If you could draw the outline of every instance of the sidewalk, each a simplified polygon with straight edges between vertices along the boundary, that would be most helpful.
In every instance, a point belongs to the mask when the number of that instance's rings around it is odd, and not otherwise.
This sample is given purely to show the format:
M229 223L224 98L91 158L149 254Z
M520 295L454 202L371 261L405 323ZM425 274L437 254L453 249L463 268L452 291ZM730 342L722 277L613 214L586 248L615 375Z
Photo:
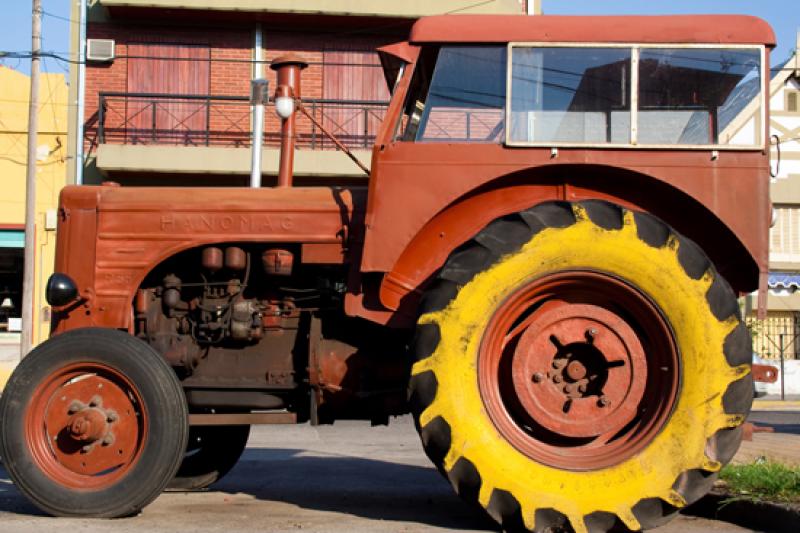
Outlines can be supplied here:
M770 427L774 428L774 433L766 433L758 432L753 434L753 440L743 442L739 451L734 458L734 462L751 462L761 457L793 465L800 465L800 400L795 395L784 401L771 397L754 400L750 421L761 427Z
M783 412L788 411L798 411L800 414L800 399L788 399L784 401L777 399L757 399L753 401L752 411L779 411Z
M0 392L4 388L9 376L19 360L19 336L4 333L0 335Z

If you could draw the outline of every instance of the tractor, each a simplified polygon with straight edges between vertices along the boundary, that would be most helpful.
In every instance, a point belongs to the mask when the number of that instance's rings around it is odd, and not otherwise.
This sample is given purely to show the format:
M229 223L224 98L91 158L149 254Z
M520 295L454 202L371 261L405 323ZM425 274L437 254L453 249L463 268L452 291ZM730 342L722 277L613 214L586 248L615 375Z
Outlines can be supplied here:
M2 396L0 443L5 466L19 490L47 514L75 517L120 517L137 513L167 488L200 489L214 483L236 464L254 424L327 424L344 418L382 423L411 412L426 455L462 498L481 507L506 530L597 532L656 528L706 493L737 450L753 396L751 337L741 318L738 296L759 290L764 311L770 223L768 85L773 32L763 20L744 16L617 16L601 17L444 15L417 20L406 40L378 50L392 96L373 148L368 179L296 185L292 169L298 118L303 113L301 56L277 58L276 107L282 118L281 164L275 182L259 188L68 186L60 194L56 268L46 287L52 314L52 337L22 359Z

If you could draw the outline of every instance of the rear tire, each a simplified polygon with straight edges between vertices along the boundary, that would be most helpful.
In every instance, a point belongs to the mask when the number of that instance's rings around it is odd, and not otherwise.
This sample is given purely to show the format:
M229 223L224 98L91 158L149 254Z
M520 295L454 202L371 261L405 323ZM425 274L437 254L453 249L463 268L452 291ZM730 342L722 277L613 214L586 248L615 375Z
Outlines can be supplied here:
M699 248L654 217L604 202L589 201L578 204L551 202L494 221L452 254L422 301L414 348L416 359L410 384L410 402L426 453L464 499L480 505L506 530L540 531L567 526L578 533L657 528L710 489L720 468L731 459L741 441L741 427L752 401L750 337L740 319L736 296Z
M187 408L183 391L173 371L161 356L146 344L124 332L100 328L84 328L63 333L41 344L22 360L12 375L0 401L0 439L5 467L19 490L43 511L56 516L113 518L135 514L155 499L174 476L185 451L188 433Z
M241 426L194 426L190 428L188 445L184 459L174 479L169 483L167 488L173 490L198 490L206 488L219 480L229 472L238 461L246 447L250 431L250 425Z

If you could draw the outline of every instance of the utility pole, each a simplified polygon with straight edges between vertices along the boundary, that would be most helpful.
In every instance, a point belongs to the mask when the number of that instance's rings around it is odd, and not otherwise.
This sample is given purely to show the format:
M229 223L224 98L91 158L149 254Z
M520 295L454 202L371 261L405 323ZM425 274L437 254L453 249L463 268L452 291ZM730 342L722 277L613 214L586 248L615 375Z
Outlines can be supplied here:
M39 76L41 53L41 0L32 0L32 46L27 155L26 190L25 231L23 287L22 310L22 323L20 357L23 358L31 351L33 335L34 285L36 208L37 148L38 137Z

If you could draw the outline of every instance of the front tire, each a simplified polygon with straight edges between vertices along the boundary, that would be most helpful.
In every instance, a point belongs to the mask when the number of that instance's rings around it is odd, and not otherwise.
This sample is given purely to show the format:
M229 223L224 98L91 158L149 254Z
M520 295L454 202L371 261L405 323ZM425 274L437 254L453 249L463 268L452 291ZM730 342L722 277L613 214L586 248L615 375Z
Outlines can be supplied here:
M239 426L195 426L190 428L188 445L185 456L177 473L168 485L167 489L178 490L200 490L208 487L223 477L235 466L245 449L250 433L250 425Z
M16 485L38 508L57 516L113 518L135 514L158 496L173 477L183 456L188 436L187 408L182 389L173 371L160 355L142 341L120 331L100 328L86 328L63 333L41 344L22 360L12 375L0 401L0 439L5 467Z
M749 334L740 319L735 295L697 246L650 215L633 212L605 202L591 201L578 204L551 202L493 222L451 256L423 300L414 346L417 360L412 370L410 400L426 453L465 499L479 504L506 529L532 531L567 526L578 532L657 528L709 490L720 468L732 458L741 440L741 427L752 402Z

